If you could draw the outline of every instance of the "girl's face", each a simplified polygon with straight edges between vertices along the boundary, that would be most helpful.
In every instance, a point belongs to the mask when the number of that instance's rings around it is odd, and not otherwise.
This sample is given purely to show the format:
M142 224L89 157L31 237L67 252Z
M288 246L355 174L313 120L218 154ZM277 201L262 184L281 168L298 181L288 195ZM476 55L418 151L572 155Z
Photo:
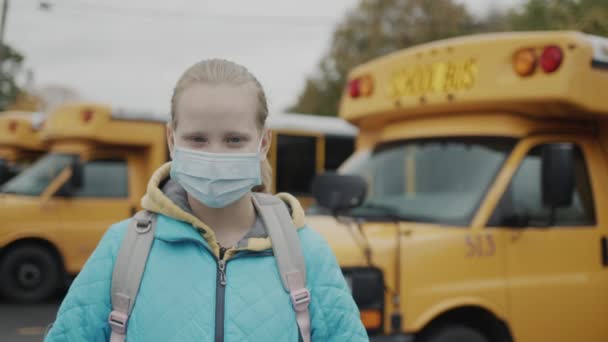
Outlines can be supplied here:
M268 130L262 131L258 128L257 119L257 111L258 101L255 88L250 85L235 86L227 85L194 84L184 89L178 98L176 108L177 125L174 129L170 123L167 127L167 141L171 152L174 144L182 148L214 153L239 153L256 152L261 140L261 153L265 156L270 145L271 134Z

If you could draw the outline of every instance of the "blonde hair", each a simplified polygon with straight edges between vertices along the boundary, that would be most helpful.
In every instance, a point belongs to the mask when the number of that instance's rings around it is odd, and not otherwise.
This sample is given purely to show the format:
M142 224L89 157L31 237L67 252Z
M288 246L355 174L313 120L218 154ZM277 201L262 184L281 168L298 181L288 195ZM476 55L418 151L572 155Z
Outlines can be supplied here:
M175 86L171 100L171 125L175 129L178 123L177 110L177 104L179 96L185 89L194 84L225 84L238 86L243 85L252 85L257 93L258 103L256 111L256 122L260 131L263 131L268 114L268 106L265 93L260 83L257 79L248 69L241 65L227 60L219 59L209 59L198 62L187 69L182 75ZM261 164L262 180L262 185L254 187L252 191L261 192L270 192L272 188L272 169L267 157Z

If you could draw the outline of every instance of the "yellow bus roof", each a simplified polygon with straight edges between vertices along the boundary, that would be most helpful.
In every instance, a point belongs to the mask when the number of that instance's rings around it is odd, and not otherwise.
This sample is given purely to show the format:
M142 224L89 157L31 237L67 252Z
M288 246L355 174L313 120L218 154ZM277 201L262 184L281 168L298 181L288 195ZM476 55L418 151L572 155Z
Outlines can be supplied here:
M345 88L340 107L340 116L354 123L363 123L368 121L387 120L408 116L477 111L506 111L534 115L550 115L567 117L597 115L608 115L608 98L605 94L608 87L608 39L571 31L541 31L535 32L504 33L475 35L438 41L402 50L374 60L354 68L349 75L349 80L365 80L365 93L357 97L351 96L349 86ZM515 72L513 62L515 53L526 48L539 58L530 76L520 76ZM563 59L556 71L549 73L542 70L538 61L543 51L547 46L558 46L563 54Z
M358 132L358 128L340 118L314 115L293 113L274 113L269 115L266 122L266 126L271 129L277 131L293 131L319 134L331 136L340 136L355 137Z
M4 112L0 112L0 146L29 150L43 150L43 143L41 138L40 129L44 120L42 113L37 113L18 111L8 111Z
M147 143L150 138L142 136L142 128L164 124L170 119L169 115L158 115L148 112L137 112L119 109L114 109L107 105L95 103L71 103L56 108L48 114L43 133L44 140L71 139L83 139L112 144L138 145ZM295 131L305 133L315 133L324 135L347 136L357 136L358 128L340 118L308 115L291 113L274 113L269 115L267 122L268 128L278 131Z
M159 139L164 139L164 130L159 132L159 127L165 124L166 118L143 112L131 112L123 110L116 110L107 105L95 103L77 102L63 105L56 108L49 113L43 131L43 140L71 140L76 139L92 141L107 144L121 145L144 146L157 143Z

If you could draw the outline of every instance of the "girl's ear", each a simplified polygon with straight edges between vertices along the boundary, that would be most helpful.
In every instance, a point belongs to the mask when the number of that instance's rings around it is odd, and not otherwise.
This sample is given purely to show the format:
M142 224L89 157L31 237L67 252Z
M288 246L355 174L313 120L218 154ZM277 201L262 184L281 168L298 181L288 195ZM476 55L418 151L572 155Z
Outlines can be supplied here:
M260 150L261 148L261 155L266 156L270 148L272 141L272 131L269 129L265 129L262 135L262 140Z
M174 133L172 125L172 122L168 122L166 126L166 136L168 147L170 153L171 159L173 159L173 155L174 141Z

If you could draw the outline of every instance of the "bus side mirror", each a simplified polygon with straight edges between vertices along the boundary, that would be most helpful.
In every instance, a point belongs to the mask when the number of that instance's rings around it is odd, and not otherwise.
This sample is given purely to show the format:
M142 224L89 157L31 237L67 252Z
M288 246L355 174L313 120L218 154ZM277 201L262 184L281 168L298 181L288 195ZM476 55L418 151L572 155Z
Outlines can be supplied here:
M334 214L344 210L356 207L362 204L366 197L367 187L366 181L363 177L356 175L342 175L331 172L316 176L312 184L312 193L317 203L321 206L328 209Z
M79 160L74 160L76 161L73 161L71 166L72 174L69 181L70 186L74 189L77 189L83 186L84 181L84 177L83 166L80 162Z
M11 169L7 162L2 160L0 160L0 184L4 183L5 182L11 178Z
M573 144L567 143L557 143L544 146L541 153L542 159L541 171L542 181L542 195L543 205L551 208L566 207L572 205L575 183L575 171L574 167L575 161Z

